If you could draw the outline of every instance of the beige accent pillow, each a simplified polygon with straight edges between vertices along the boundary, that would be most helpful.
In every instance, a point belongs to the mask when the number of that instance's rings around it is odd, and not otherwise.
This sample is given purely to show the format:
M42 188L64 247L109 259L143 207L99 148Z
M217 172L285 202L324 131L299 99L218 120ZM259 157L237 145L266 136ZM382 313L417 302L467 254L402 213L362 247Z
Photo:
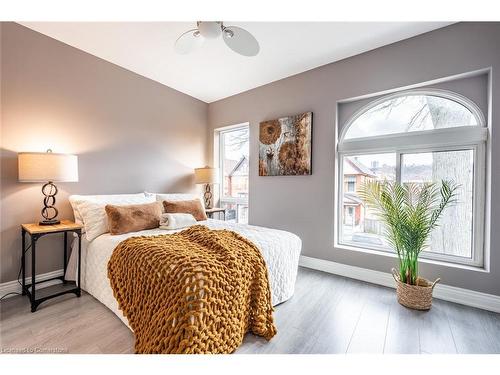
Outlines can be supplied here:
M164 200L163 205L166 213L187 213L193 215L197 221L207 220L207 216L204 208L201 203L199 199L192 199L194 200L174 201Z
M160 217L162 213L161 208L161 204L158 202L152 202L154 203L127 205L106 205L105 208L108 220L109 232L113 235L121 234L149 229L159 228Z

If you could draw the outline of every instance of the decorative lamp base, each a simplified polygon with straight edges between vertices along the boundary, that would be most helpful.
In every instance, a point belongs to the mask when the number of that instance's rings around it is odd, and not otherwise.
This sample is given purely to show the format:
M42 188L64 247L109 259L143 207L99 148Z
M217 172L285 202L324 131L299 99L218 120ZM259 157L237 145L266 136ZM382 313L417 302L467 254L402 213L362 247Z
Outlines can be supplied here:
M205 208L207 209L212 208L212 197L211 184L206 184L205 187L204 198Z
M40 221L38 225L55 225L61 222L55 218L58 216L58 211L55 206L56 200L55 198L58 191L57 187L50 180L49 182L42 186L42 192L44 196L44 201L43 199L44 206L42 210L41 209L41 214L44 220Z

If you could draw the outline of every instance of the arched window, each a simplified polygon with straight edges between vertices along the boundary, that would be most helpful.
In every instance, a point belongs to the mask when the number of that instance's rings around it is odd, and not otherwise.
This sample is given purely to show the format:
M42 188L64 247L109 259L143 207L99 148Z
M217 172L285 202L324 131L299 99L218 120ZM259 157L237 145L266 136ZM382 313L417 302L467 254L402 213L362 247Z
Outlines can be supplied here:
M338 245L344 245L352 248L391 251L382 235L384 229L382 225L358 196L357 190L362 183L369 180L386 180L417 183L436 182L443 180L452 180L460 185L457 204L446 210L440 221L441 225L432 234L424 257L444 261L479 266L483 266L483 250L485 148L487 132L483 115L477 106L467 98L451 92L438 90L414 90L384 97L370 103L355 113L342 129L337 146L339 164L338 233Z

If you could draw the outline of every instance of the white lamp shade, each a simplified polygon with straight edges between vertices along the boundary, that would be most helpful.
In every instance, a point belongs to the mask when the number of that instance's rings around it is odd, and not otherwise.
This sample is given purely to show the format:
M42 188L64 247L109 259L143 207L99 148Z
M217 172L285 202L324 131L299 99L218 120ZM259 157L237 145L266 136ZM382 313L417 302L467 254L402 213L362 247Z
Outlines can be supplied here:
M215 168L205 167L203 168L196 168L195 171L195 183L198 184L209 184L218 183L218 168Z
M78 160L76 155L53 153L52 152L38 153L18 153L18 164L19 182L78 182Z

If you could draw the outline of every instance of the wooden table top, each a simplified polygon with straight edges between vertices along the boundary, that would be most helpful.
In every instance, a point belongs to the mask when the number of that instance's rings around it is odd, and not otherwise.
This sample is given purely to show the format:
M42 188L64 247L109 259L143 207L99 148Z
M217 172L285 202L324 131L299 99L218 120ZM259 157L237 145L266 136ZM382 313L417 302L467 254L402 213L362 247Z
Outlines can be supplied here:
M68 230L74 230L81 229L83 226L74 222L70 220L61 220L60 224L50 225L40 225L37 223L22 224L22 228L31 234L49 233L54 232L58 232Z
M207 213L210 213L226 211L226 208L207 208L209 209L205 209L206 214Z

